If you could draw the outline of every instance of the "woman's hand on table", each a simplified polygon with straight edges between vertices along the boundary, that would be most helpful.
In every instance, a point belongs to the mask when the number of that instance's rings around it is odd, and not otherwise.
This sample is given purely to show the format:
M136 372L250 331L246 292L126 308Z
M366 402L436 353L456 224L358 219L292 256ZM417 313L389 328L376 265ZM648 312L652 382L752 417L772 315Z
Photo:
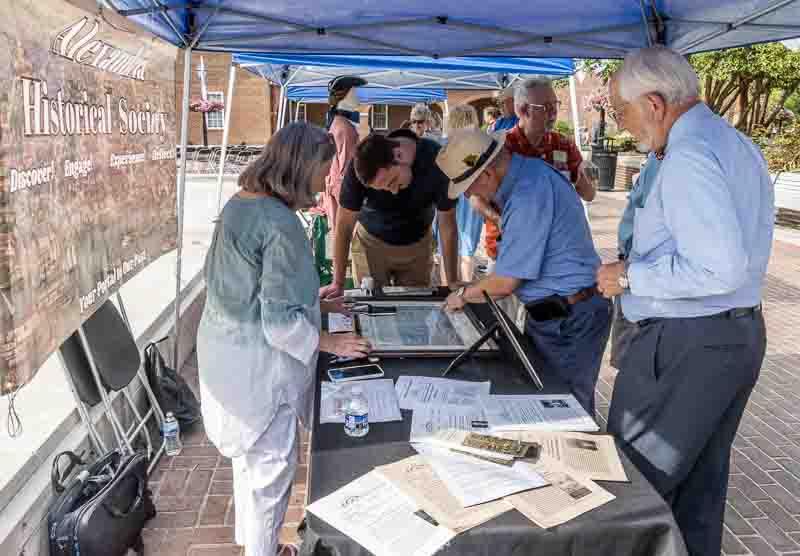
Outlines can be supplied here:
M351 333L339 334L330 334L326 332L322 332L320 336L320 342L319 347L320 351L330 353L342 357L349 357L360 358L368 356L371 351L371 345L369 341L359 335Z
M326 286L321 287L318 293L320 300L327 300L331 298L338 298L344 295L344 289L343 285L333 283Z
M320 307L321 313L326 314L333 313L350 314L350 308L345 302L344 296L340 296L334 298L320 299Z

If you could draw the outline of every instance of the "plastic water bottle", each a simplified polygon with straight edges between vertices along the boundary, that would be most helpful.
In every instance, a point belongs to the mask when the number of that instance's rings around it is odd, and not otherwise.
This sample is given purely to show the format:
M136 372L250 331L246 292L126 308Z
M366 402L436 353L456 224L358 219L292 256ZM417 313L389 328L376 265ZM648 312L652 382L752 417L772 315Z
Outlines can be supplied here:
M165 451L166 455L171 456L179 455L182 449L182 446L180 438L180 425L172 412L168 412L163 426L163 434L165 441Z
M369 431L368 408L368 401L360 386L353 386L349 399L345 409L345 415L344 428L347 435L353 437L364 437Z

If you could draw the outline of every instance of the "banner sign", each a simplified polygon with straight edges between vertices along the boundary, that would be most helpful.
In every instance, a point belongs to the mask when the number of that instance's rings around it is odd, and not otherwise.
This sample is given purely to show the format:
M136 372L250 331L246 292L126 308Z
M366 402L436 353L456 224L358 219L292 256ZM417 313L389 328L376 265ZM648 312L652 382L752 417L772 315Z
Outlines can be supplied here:
M176 160L175 65L177 50L108 10L101 10L94 0L3 0L0 4L0 395L10 392L29 381L48 356L113 293L149 263L176 247Z

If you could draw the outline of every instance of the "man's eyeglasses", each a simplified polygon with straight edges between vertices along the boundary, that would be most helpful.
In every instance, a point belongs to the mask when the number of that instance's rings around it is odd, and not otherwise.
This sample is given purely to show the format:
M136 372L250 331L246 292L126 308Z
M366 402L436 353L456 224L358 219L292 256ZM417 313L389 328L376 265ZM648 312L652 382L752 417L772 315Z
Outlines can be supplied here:
M606 112L609 117L616 123L620 123L624 117L627 106L631 103L622 101L624 102L617 107L611 104L606 108Z
M545 112L558 111L561 107L563 102L559 101L554 102L542 104L528 103L525 105L531 107L537 111L547 111Z
M413 125L425 125L427 122L427 120L412 120L411 123Z

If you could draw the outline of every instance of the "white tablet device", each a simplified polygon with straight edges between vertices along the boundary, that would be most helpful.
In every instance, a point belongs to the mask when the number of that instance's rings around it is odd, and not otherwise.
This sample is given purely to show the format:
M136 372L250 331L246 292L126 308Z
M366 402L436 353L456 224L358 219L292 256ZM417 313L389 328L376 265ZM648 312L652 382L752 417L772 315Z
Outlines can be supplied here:
M340 383L359 380L377 378L381 378L385 375L382 369L378 364L369 364L367 365L360 365L348 367L332 368L328 370L328 375L331 381L335 383Z

